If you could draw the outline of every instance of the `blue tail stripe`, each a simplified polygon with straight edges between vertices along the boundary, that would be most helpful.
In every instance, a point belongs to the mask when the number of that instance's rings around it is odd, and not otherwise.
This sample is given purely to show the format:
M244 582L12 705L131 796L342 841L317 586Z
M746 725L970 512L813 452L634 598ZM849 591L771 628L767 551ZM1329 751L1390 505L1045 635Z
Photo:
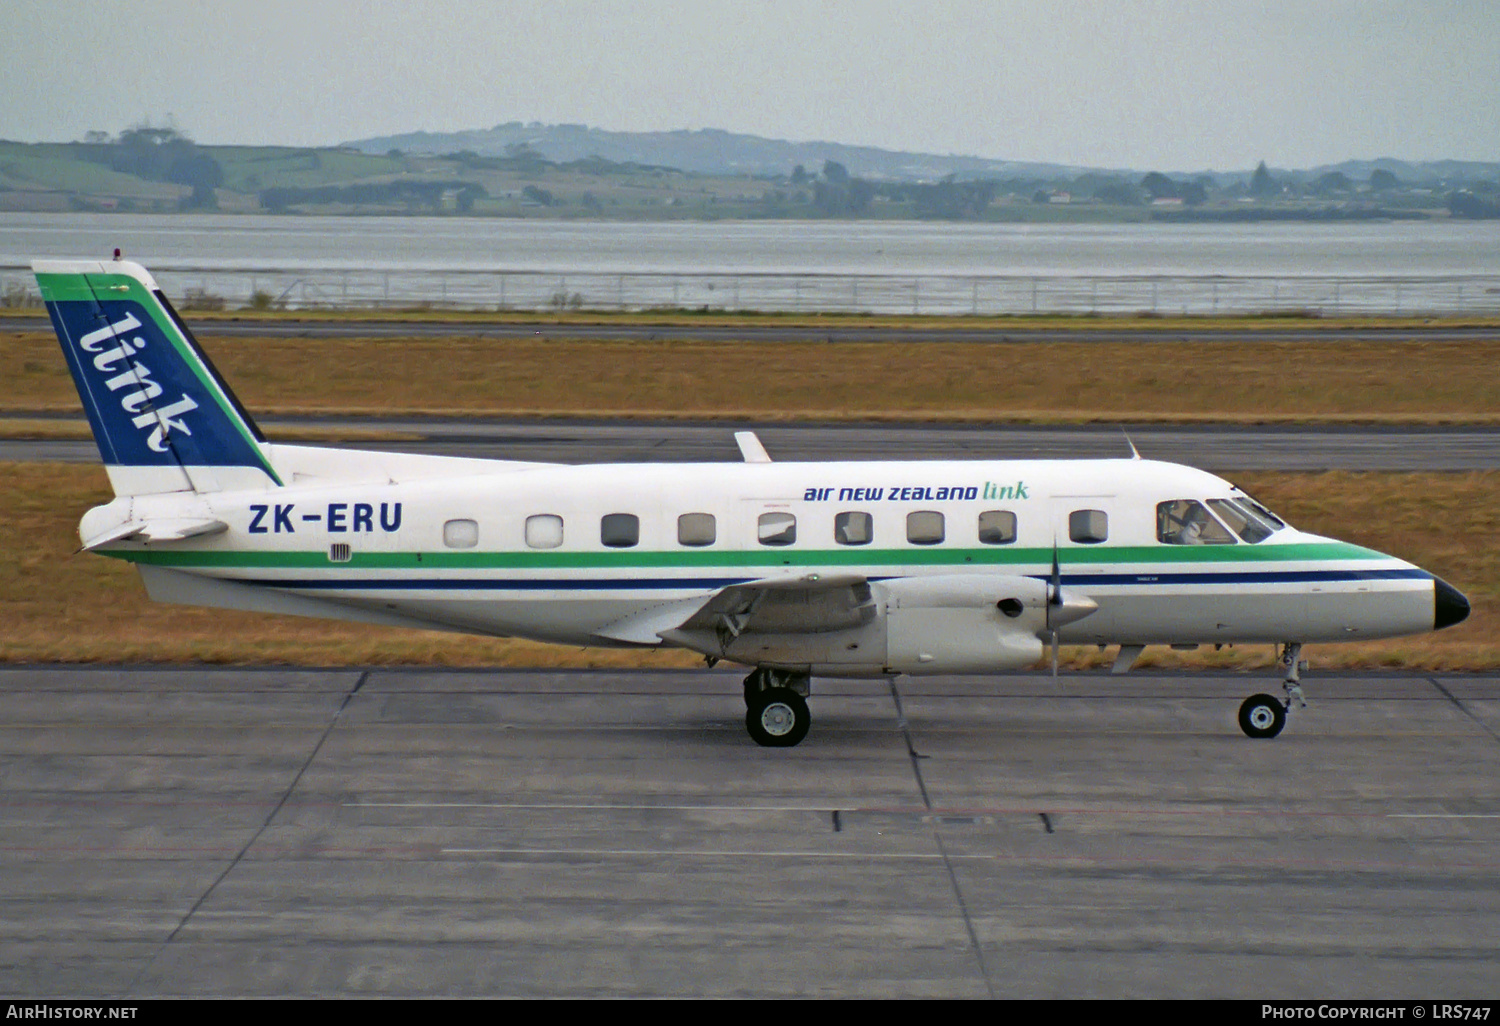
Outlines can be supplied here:
M58 304L49 302L47 308L81 401L102 460L107 465L117 465L121 462L114 448L96 399L80 364L80 359L67 322L63 317Z

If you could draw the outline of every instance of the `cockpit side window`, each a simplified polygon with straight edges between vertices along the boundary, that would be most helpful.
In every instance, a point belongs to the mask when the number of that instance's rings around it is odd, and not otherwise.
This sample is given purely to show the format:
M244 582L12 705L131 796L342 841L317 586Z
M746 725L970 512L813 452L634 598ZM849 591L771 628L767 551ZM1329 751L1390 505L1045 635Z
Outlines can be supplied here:
M1164 544L1188 545L1234 544L1235 539L1223 525L1210 514L1200 501L1189 499L1179 499L1158 503L1157 508L1157 539Z

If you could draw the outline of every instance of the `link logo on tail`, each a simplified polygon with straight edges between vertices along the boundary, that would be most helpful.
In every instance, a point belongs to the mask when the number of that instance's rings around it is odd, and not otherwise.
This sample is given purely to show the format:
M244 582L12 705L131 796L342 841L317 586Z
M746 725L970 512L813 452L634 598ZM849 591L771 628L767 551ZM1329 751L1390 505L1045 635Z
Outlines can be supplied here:
M144 268L129 262L38 261L33 268L104 461L119 491L143 492L216 488L224 475L209 468L245 468L231 474L237 484L281 484L260 447L264 439Z

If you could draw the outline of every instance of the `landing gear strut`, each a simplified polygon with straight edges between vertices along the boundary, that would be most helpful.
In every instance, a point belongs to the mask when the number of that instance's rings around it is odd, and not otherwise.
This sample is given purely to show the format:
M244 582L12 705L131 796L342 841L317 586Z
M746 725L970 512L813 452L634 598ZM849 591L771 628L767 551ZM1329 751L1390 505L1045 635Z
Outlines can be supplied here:
M1283 687L1287 694L1285 706L1289 712L1294 699L1302 708L1306 708L1307 704L1300 687L1300 672L1307 667L1300 657L1302 645L1298 643L1287 643L1282 648L1279 662L1286 674Z
M758 668L745 678L746 725L748 733L757 744L767 747L793 747L806 737L810 726L810 713L805 698L810 690L810 675L767 668Z
M1280 648L1279 663L1285 674L1283 686L1286 693L1285 699L1278 699L1268 694L1256 694L1245 700L1239 710L1238 719L1242 730L1247 736L1258 739L1276 737L1283 729L1294 702L1304 709L1307 705L1300 686L1300 673L1307 666L1300 658L1302 645L1298 643L1286 643Z

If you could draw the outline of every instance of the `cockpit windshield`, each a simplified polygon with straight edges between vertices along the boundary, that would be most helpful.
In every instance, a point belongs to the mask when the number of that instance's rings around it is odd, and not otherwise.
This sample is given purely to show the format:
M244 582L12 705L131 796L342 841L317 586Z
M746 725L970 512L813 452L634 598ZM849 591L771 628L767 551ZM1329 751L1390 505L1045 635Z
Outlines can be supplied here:
M1279 530L1285 528L1286 524L1256 501L1244 495L1236 498L1207 500L1209 505L1237 536L1249 544L1255 544L1266 539Z
M1246 505L1277 530L1281 529L1287 526L1285 522L1256 500L1247 495L1242 494L1237 500Z

